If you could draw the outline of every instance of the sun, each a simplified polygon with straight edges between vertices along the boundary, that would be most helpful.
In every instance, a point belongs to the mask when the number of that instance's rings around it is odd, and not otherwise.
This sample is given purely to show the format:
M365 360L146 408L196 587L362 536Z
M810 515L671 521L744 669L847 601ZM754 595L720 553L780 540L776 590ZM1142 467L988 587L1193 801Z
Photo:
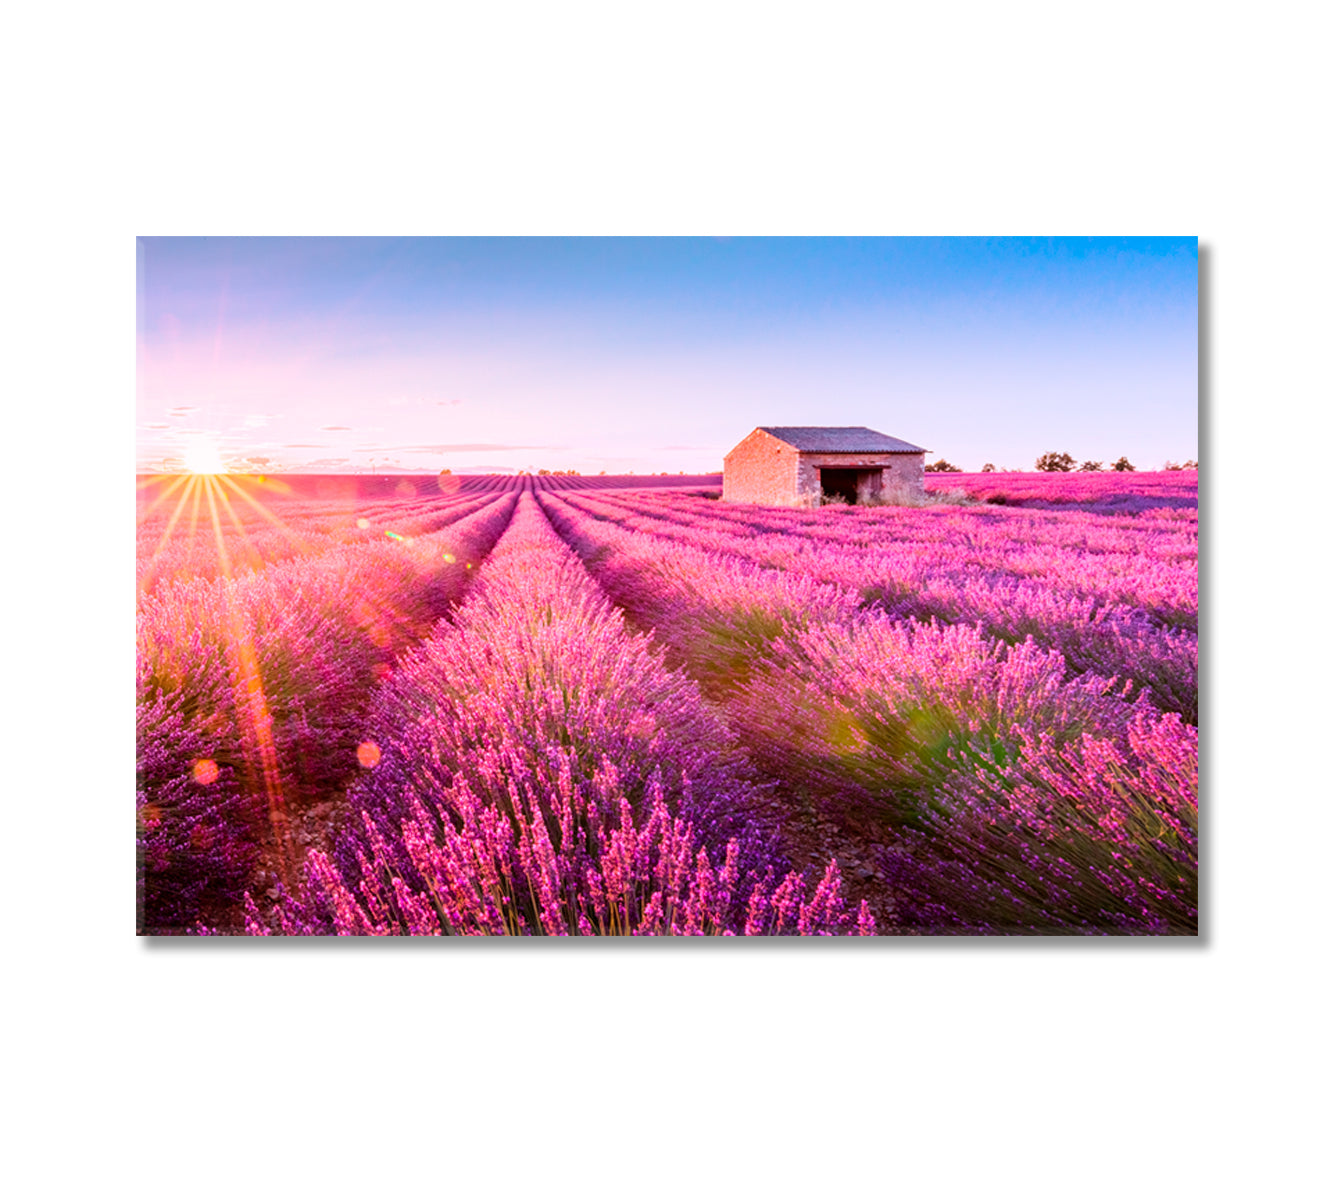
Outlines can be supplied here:
M188 447L184 454L184 461L187 471L193 474L202 475L226 474L227 469L221 458L217 447L208 442L197 442Z

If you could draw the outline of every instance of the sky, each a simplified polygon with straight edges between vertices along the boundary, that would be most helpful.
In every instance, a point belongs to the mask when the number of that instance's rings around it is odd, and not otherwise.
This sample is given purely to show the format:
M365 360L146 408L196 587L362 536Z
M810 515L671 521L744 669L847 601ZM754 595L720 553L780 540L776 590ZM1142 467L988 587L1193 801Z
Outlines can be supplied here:
M863 425L914 443L962 469L1028 469L1048 450L1108 463L1124 455L1141 470L1197 457L1197 238L144 238L137 240L137 470L152 473L208 463L259 473L598 471L697 473L721 471L723 455L758 425Z

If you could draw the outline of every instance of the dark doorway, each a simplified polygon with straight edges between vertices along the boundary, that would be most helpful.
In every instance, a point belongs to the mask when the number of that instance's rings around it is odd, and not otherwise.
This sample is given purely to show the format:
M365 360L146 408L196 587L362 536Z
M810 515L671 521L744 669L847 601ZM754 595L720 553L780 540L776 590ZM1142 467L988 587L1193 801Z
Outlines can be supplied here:
M865 473L854 469L840 468L819 468L822 493L827 497L841 500L849 504L855 504L857 499L858 476Z

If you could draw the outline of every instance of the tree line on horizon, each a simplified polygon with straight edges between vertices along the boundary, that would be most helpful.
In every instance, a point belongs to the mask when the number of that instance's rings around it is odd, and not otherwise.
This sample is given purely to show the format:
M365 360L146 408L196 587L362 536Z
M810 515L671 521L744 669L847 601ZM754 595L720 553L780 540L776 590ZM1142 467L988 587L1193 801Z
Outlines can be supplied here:
M1076 459L1068 453L1052 451L1040 455L1033 466L1035 470L1043 472L1100 472L1106 470L1121 472L1133 472L1138 468L1124 455L1107 467L1102 461L1086 460L1076 465ZM962 473L962 468L942 458L925 466L925 471L929 473ZM1165 463L1163 469L1169 471L1198 470L1198 460L1188 459L1181 463L1170 461ZM980 473L1009 472L1011 468L999 467L987 461L980 469Z

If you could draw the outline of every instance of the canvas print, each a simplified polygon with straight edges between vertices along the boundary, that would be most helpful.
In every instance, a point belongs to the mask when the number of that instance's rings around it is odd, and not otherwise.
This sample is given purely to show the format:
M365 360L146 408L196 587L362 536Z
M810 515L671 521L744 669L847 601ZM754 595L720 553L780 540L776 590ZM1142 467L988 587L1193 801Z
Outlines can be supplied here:
M1195 935L1198 927L1198 250L1195 238L140 238L137 271L137 930L146 936L806 936Z

